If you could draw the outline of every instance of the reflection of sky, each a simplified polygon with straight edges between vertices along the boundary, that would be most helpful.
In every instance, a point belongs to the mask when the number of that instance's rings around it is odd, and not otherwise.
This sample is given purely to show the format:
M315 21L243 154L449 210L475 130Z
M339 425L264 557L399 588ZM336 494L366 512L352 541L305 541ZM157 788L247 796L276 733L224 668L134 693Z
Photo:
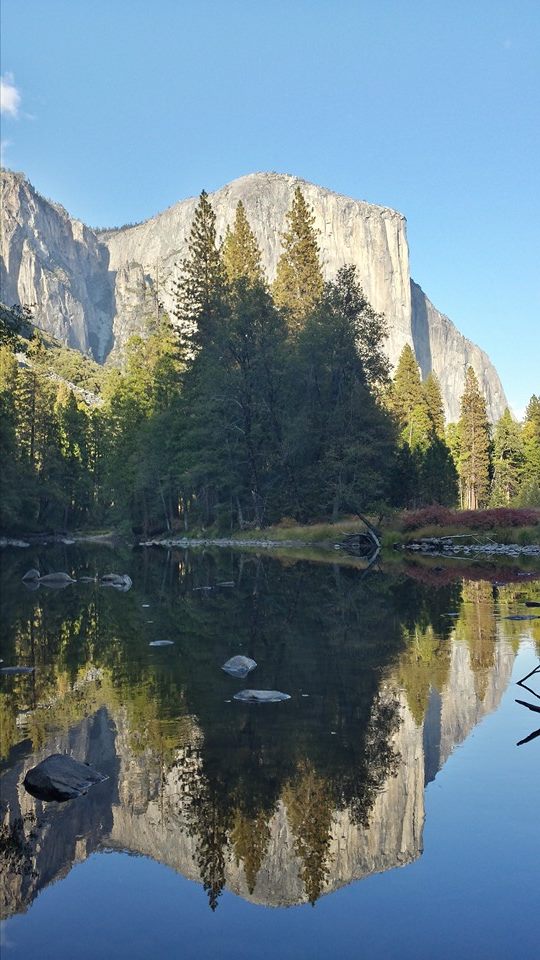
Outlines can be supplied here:
M225 891L215 914L211 914L200 886L145 858L103 852L74 867L63 881L43 890L26 916L11 918L3 935L7 958L31 958L39 941L39 959L117 957L135 959L153 957L212 958L238 960L261 958L302 958L381 957L387 960L451 960L472 958L502 960L514 956L532 957L535 951L540 840L537 828L537 801L540 790L540 768L537 742L516 749L515 743L533 729L535 716L514 702L519 690L514 683L538 662L531 642L523 641L515 663L512 680L497 711L484 718L427 788L423 856L413 864L350 885L318 901L314 909L304 906L278 910L253 905Z

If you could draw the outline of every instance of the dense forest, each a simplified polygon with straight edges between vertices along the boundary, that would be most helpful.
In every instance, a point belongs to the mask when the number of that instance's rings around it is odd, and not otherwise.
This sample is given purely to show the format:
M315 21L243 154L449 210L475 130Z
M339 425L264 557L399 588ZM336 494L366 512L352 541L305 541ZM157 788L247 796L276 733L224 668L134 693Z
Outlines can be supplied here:
M217 240L214 211L202 192L190 233L189 249L177 287L175 317L168 317L157 299L144 336L130 339L121 368L100 367L88 358L52 342L33 326L27 308L1 308L0 377L2 480L0 525L3 532L109 526L144 534L175 530L220 532L263 526L289 518L299 521L336 520L343 515L433 504L467 507L540 505L540 397L532 396L522 425L507 411L494 428L488 423L484 399L472 367L468 369L459 423L446 425L440 387L433 373L423 381L411 347L405 346L392 380L385 352L386 320L368 304L353 266L341 268L333 281L324 283L313 215L298 187L288 216L275 281L270 285L262 270L260 252L241 203L222 243Z

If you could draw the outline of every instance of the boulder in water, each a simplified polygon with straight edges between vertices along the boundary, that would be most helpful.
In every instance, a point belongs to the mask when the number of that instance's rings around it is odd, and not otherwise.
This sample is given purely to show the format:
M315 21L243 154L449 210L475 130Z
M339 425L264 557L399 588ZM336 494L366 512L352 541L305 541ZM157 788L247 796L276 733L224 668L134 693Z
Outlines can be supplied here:
M67 586L68 584L76 582L71 576L64 572L54 572L56 573L47 574L39 578L40 585L55 587L60 587Z
M24 787L30 794L40 800L61 802L79 797L85 794L92 785L109 779L83 762L79 762L69 755L53 754L28 771L24 780Z
M251 703L271 703L283 701L290 699L290 695L276 690L263 690L247 689L238 692L234 695L234 699L239 701Z
M253 659L242 655L236 655L228 660L222 667L223 672L224 671L234 678L243 679L253 670L256 668L257 664Z
M29 569L22 578L23 582L30 582L35 581L40 579L40 572L34 568Z
M111 574L106 574L101 577L101 585L106 586L110 586L122 592L126 592L132 587L132 581L128 574L123 574L109 573Z
M156 640L158 641L153 641L149 643L149 646L154 647L162 647L172 645L174 645L174 641L166 640Z

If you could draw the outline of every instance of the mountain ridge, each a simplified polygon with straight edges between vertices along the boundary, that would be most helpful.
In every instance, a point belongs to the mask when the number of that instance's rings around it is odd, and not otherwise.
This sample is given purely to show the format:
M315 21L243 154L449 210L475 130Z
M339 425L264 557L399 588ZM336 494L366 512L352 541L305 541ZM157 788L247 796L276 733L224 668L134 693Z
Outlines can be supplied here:
M130 335L144 332L145 320L153 314L158 296L172 316L175 303L175 286L186 249L197 197L181 200L139 224L95 230L70 215L64 207L41 196L23 174L2 170L3 224L0 265L0 281L6 303L38 304L35 321L62 342L90 354L100 362L120 356ZM260 247L266 275L272 281L281 249L281 238L295 187L300 186L315 215L324 277L331 280L342 265L353 262L366 296L376 311L386 314L389 332L386 350L394 367L405 343L412 345L424 376L432 370L440 377L447 418L457 420L467 365L473 365L486 399L489 418L495 422L508 404L498 374L485 352L461 334L449 318L436 309L410 275L405 216L392 208L357 200L289 174L251 172L208 194L215 212L218 236L223 237L241 199Z

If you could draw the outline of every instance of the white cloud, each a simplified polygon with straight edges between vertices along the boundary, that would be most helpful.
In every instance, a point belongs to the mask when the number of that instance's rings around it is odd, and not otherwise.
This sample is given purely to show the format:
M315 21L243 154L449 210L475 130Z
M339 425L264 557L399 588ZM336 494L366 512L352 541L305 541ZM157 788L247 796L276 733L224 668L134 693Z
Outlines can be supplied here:
M6 162L6 152L10 145L11 145L12 141L5 139L0 139L0 165L3 166Z
M14 82L13 74L7 73L0 78L0 109L1 113L14 117L18 117L19 108L21 100L21 96Z

